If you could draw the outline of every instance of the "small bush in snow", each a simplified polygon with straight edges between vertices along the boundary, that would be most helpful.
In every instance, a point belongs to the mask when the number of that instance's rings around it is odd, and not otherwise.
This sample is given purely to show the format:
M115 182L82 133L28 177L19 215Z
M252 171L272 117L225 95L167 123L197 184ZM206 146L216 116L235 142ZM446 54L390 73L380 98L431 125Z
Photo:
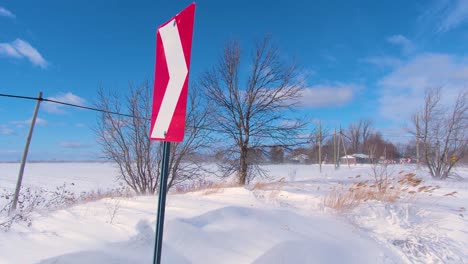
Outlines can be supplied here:
M56 187L55 190L24 188L21 191L18 200L17 210L10 212L12 204L13 192L4 189L0 196L0 204L4 206L0 210L0 230L8 231L14 223L24 223L28 226L32 225L33 213L44 213L60 209L66 208L78 203L100 200L100 199L114 197L129 197L134 194L127 187L123 186L117 188L104 191L101 190L89 192L83 192L79 195L77 195L68 188L66 184Z

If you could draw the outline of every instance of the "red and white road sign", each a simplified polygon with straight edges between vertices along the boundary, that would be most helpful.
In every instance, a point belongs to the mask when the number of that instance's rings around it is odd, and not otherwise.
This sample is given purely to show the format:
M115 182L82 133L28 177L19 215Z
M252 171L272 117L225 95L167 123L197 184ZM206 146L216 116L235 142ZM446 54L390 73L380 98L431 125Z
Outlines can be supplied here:
M157 31L156 58L156 62L151 127L150 136L151 140L174 142L182 142L184 135L186 112L186 108L188 89L189 71L195 10L195 3L193 3L167 22L159 27Z

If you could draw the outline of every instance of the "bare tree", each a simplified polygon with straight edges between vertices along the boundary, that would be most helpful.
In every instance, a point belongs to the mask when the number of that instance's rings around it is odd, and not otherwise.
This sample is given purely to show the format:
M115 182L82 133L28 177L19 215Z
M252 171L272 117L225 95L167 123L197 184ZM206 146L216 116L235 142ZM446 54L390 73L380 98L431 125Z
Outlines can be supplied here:
M441 104L441 88L433 88L426 91L424 105L422 111L412 119L416 129L415 136L419 138L422 144L422 149L425 161L430 172L433 177L441 179L445 179L450 176L451 171L455 164L466 154L468 141L467 137L468 119L467 114L468 106L467 102L468 96L468 92L464 91L459 93L454 103L451 107L446 107Z
M348 132L348 138L350 142L350 146L352 151L355 152L362 152L366 150L367 149L365 145L372 131L372 124L373 124L372 120L368 119L361 119L356 123L352 123L349 125Z
M206 72L202 78L201 83L205 89L211 102L215 104L217 115L212 125L223 135L225 143L230 145L225 152L225 160L222 168L226 175L237 172L239 184L246 184L254 177L263 173L259 166L248 161L248 150L263 149L268 146L291 146L300 130L304 126L304 122L297 120L285 120L285 113L297 104L297 100L301 95L302 85L298 77L298 68L293 64L286 63L281 60L278 50L272 46L269 38L265 38L260 42L258 42L248 65L241 67L241 49L236 41L229 42L226 46L217 66L210 71Z
M104 157L115 162L119 168L121 179L138 194L152 194L157 191L162 155L162 143L154 142L149 139L151 109L151 90L147 81L145 83L137 87L130 85L129 93L125 98L114 92L107 92L101 88L98 92L98 97L95 106L106 111L100 115L95 131L103 152ZM190 92L188 103L185 138L182 143L171 144L171 158L169 164L170 172L168 184L169 188L178 183L200 176L202 171L199 163L192 159L196 152L205 147L209 136L209 131L205 129L207 123L209 111L205 104L200 104L199 92ZM125 113L129 115L117 115L112 113Z
M400 153L395 145L389 141L385 140L380 132L376 131L377 132L369 133L365 145L369 154L369 157L372 163L377 163L381 157L382 158L392 160L399 157Z

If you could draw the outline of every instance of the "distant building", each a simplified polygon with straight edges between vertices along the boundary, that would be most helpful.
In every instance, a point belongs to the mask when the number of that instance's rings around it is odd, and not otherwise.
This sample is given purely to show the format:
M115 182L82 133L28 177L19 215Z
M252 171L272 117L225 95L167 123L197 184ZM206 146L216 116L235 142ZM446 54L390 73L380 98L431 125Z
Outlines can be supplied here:
M356 162L362 164L367 164L371 163L371 160L369 155L361 154L353 154L352 156L356 158Z
M347 156L340 157L340 164L356 164L356 159L355 157L351 155L347 155Z
M344 156L340 158L340 163L343 164L367 164L371 163L371 160L369 156L364 154L354 154L350 155Z
M299 154L297 155L292 157L291 160L292 162L297 163L304 164L309 162L310 158L305 154Z

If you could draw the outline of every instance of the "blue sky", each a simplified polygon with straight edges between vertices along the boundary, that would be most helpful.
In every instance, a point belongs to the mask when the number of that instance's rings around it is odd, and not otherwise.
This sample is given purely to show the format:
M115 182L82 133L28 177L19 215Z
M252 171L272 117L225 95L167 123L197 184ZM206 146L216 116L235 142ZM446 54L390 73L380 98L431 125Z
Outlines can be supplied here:
M444 86L444 99L449 102L459 89L466 89L468 78L468 58L466 50L468 39L468 0L416 1L231 1L205 1L197 1L191 67L192 81L214 64L226 40L238 39L247 53L254 42L269 33L286 58L295 58L309 76L298 114L305 114L313 120L321 120L326 127L344 126L361 118L372 118L379 129L393 141L403 140L404 126L422 101L424 89L430 86ZM36 96L41 90L45 97L85 105L92 105L98 86L125 92L129 82L140 83L147 79L153 82L155 50L155 32L158 26L186 7L191 1L8 1L0 1L0 93ZM93 112L43 104L41 108L37 125L30 150L30 159L94 159L100 155L91 128L96 122L96 114ZM0 160L19 160L34 107L34 102L0 98Z

